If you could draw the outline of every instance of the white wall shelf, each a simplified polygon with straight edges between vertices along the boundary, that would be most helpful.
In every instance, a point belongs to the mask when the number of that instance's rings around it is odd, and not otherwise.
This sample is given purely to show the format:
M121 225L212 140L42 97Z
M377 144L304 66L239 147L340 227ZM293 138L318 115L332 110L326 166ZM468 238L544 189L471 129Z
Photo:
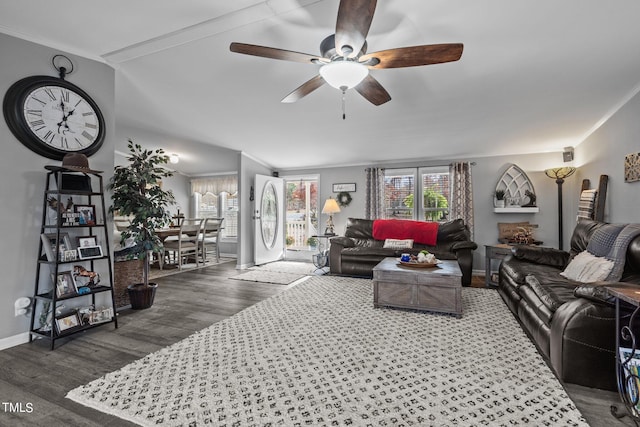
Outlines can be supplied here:
M494 208L494 213L517 213L521 214L528 213L535 213L539 212L539 208L537 207L507 207L503 208Z

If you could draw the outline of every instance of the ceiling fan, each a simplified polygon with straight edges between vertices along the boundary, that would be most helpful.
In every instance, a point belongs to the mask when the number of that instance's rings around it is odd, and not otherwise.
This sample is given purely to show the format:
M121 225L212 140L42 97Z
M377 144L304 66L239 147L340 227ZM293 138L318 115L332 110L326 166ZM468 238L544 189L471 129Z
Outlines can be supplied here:
M369 74L369 69L382 69L410 67L450 62L460 60L464 45L460 43L426 45L389 49L367 54L367 44L366 40L376 7L377 0L341 0L339 6L335 34L326 37L320 44L320 56L275 48L234 42L229 46L232 52L268 58L320 65L319 74L303 84L285 97L281 102L288 103L295 102L322 86L325 82L345 93L347 89L353 88L374 105L381 105L391 100L390 95L375 78Z

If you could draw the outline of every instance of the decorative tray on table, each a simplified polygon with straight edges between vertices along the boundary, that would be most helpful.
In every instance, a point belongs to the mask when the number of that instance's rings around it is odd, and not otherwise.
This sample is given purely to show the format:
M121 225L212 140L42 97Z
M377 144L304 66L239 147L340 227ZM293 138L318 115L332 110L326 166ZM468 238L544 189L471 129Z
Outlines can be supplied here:
M422 262L418 262L414 260L408 262L402 261L399 258L398 263L401 265L409 267L418 268L431 268L435 267L439 264L439 260L433 263Z

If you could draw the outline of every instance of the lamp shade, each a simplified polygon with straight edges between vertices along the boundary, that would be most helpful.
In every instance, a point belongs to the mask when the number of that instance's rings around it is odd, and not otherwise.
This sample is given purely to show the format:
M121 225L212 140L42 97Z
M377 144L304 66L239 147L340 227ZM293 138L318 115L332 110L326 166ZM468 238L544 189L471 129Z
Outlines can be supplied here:
M545 169L545 173L549 178L556 179L564 179L570 176L576 171L576 167L560 167L556 168Z
M330 198L325 201L325 202L324 206L322 210L322 213L329 214L337 213L341 211L335 199Z
M335 61L325 65L320 68L319 73L326 82L333 87L339 89L349 89L356 86L368 75L369 71L367 67L357 62L344 60L345 61Z

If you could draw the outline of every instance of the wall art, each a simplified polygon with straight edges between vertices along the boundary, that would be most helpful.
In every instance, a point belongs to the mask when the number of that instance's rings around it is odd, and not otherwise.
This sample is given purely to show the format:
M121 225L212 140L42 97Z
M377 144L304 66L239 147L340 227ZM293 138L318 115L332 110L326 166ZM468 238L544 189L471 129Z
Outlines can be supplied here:
M625 182L633 182L640 181L640 153L633 153L625 156L624 173L625 178Z

